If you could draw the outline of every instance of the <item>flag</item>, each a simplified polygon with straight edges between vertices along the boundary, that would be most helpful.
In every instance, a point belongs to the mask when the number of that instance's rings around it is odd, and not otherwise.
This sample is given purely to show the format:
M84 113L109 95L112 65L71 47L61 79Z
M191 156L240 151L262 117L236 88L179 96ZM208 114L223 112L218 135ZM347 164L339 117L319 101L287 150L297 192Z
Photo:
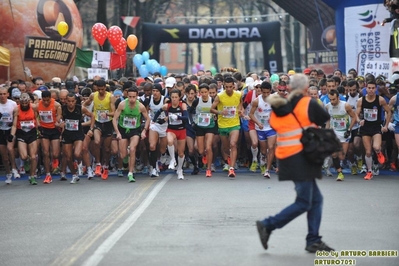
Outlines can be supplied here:
M140 19L140 17L134 16L122 16L123 23L133 28L135 28L136 27L138 22Z
M113 70L121 68L125 68L127 58L126 54L120 55L113 53L101 51L92 50L88 51L84 51L78 48L77 47L75 66L79 67L90 68L95 68L108 69Z
M10 50L4 47L0 46L0 65L6 66L10 66Z

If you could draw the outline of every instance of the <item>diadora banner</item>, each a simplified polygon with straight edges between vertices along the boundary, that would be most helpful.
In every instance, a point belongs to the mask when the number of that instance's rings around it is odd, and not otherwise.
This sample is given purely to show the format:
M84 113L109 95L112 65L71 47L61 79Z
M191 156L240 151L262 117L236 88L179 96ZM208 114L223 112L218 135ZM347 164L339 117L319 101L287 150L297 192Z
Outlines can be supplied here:
M167 25L148 23L143 23L143 35L142 39L143 43L143 51L148 51L154 59L159 60L160 53L159 49L160 43L200 43L211 42L215 43L224 42L245 42L260 41L263 45L264 67L274 73L283 71L282 64L280 33L280 22L269 22L267 23L236 24L216 25Z
M389 24L381 27L381 22L386 18L390 17L389 13L382 4L374 4L370 5L350 7L345 8L344 17L345 15L345 41L346 63L346 70L357 67L359 75L363 75L367 73L366 62L379 61L379 62L383 61L390 62L389 51L390 30Z

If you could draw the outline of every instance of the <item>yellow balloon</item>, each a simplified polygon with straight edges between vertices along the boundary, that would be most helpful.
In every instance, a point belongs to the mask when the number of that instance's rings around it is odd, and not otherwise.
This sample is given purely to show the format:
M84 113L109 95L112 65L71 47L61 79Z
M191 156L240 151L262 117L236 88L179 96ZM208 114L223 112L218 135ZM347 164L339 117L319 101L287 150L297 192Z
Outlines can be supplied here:
M61 21L57 26L58 33L62 36L65 36L67 34L69 27L67 23L63 21Z

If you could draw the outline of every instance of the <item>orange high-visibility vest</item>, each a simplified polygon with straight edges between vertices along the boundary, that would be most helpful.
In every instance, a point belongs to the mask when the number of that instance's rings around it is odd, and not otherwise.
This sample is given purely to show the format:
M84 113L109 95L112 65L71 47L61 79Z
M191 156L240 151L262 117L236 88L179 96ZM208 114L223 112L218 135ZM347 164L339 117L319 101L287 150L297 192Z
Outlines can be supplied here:
M270 124L277 133L277 145L275 153L277 159L284 159L288 157L292 156L298 153L303 150L303 145L300 141L302 134L302 129L292 113L282 117L277 116L273 111L270 119ZM307 128L311 126L316 126L309 119L308 115L308 111L309 103L312 97L306 96L300 99L298 103L295 107L293 111L300 122L303 128Z

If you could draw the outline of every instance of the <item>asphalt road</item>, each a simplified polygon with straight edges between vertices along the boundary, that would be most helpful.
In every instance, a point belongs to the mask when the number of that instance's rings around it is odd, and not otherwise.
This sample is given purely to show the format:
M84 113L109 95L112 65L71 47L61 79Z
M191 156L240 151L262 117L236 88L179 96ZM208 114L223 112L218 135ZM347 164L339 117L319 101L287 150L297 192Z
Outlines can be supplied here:
M77 184L73 185L55 178L52 184L44 185L40 179L38 186L31 186L26 179L14 180L10 186L0 181L0 212L1 216L0 265L149 265L274 265L315 265L315 259L334 259L330 257L319 257L304 251L307 228L305 214L282 229L274 231L270 238L268 251L262 249L255 226L255 221L276 213L293 201L295 197L293 182L278 182L275 173L270 180L264 179L259 173L255 174L243 170L238 172L235 180L230 180L224 172L219 171L210 178L205 178L203 173L197 176L186 175L186 180L177 180L175 173L168 172L155 179L138 174L135 183L128 183L126 178L111 176L105 181L98 178L90 181L84 178ZM363 180L361 176L345 175L345 182L336 182L334 178L325 178L318 183L324 196L324 207L323 218L320 232L324 241L338 251L371 250L399 250L399 173L384 172L370 181ZM337 256L335 263L342 259L356 259L356 265L399 265L399 257L345 257Z

